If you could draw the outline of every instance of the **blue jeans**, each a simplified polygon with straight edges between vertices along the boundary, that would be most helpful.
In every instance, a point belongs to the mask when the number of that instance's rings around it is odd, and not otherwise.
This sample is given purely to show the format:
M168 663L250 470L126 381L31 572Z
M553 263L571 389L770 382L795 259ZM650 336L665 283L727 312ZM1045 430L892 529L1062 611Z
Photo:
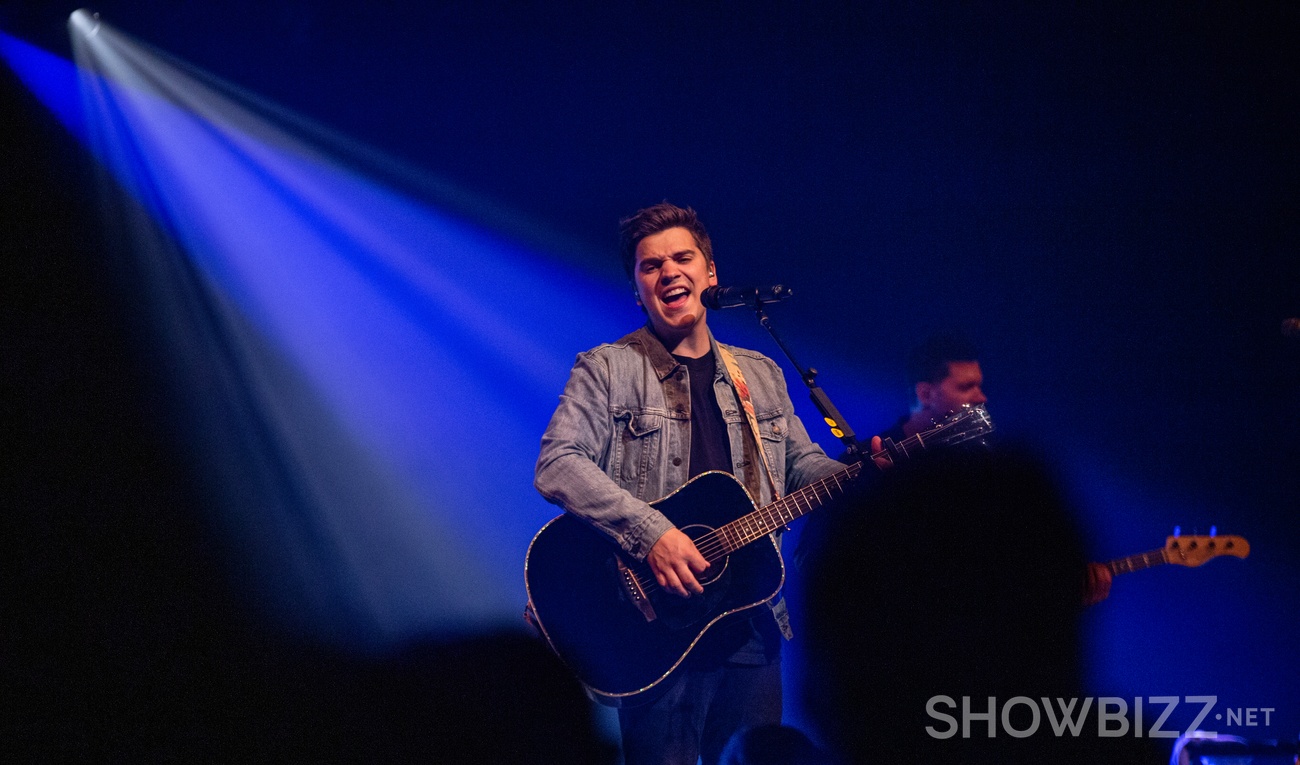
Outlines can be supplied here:
M625 765L696 765L698 757L707 765L716 765L730 737L740 730L759 725L780 724L782 717L781 663L775 662L763 665L725 665L701 669L685 668L667 691L650 704L618 710Z

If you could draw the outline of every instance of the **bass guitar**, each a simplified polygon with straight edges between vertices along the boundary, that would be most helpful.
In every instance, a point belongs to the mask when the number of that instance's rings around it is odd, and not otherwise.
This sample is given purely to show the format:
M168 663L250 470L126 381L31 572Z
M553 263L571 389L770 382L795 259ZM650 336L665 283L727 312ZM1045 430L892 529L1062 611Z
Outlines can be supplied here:
M773 532L843 494L860 472L865 459L759 509L746 489L732 475L718 471L700 474L666 497L650 503L692 539L710 567L699 579L705 592L686 599L661 591L649 566L626 555L613 541L577 516L565 513L547 523L531 541L525 564L528 610L537 629L598 702L617 707L644 702L671 676L706 632L716 625L745 615L776 597L784 583L785 569ZM893 444L869 458L888 457L896 461L926 449L981 438L995 429L985 407L967 405L930 429Z
M1249 544L1243 537L1231 535L1221 536L1203 536L1199 535L1167 537L1165 547L1116 559L1103 563L1114 576L1166 564L1190 567L1197 567L1218 556L1248 557L1250 549Z

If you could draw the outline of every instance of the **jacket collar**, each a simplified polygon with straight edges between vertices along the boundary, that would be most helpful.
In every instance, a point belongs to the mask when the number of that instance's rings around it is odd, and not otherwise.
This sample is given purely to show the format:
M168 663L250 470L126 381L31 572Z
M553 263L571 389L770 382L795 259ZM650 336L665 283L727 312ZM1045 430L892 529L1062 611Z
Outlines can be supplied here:
M660 382L664 381L676 371L680 364L667 350L662 342L647 323L632 334L632 338L643 346ZM711 353L719 369L723 369L723 376L727 377L725 370L718 361L720 357L718 350L718 344L710 329L709 334Z

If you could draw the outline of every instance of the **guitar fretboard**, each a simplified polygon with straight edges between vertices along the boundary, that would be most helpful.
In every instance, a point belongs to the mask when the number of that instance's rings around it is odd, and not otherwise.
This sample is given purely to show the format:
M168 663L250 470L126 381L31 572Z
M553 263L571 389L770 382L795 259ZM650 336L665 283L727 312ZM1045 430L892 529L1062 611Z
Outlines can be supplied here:
M1128 573L1160 565L1167 562L1164 549L1157 549L1124 557L1110 561L1105 564L1113 574Z
M931 429L911 436L836 472L718 528L696 541L697 547L706 560L712 563L782 527L843 494L846 488L860 473L864 464L879 457L888 457L893 460L903 459L933 446L958 443L982 436L994 428L982 405L975 407L966 406L964 411Z
M856 463L800 489L766 506L715 529L713 533L722 544L716 555L705 555L711 561L718 559L782 527L843 494L847 486L860 474L862 463Z

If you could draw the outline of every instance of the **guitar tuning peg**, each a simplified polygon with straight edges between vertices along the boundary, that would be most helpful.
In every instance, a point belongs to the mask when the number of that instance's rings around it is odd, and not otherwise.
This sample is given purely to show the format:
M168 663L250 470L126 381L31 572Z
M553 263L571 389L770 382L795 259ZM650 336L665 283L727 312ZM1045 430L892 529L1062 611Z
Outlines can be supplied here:
M1177 537L1181 535L1181 526L1175 526L1173 529L1173 536Z

